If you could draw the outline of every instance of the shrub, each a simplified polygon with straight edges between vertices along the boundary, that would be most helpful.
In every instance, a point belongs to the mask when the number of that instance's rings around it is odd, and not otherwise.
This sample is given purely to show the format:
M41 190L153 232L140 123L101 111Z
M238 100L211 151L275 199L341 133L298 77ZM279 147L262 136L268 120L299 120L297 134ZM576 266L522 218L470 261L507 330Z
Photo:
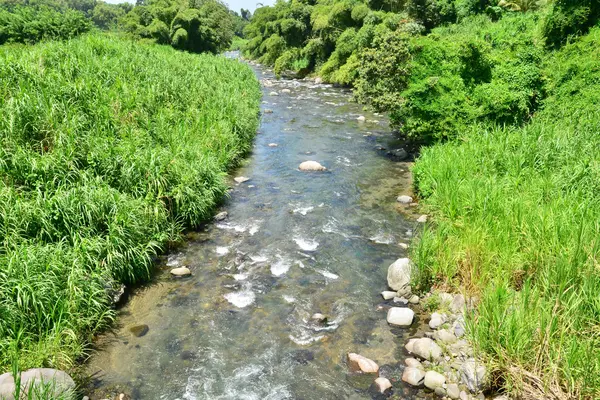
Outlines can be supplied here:
M558 47L566 42L572 37L580 35L585 33L600 20L600 3L594 0L556 0L550 12L545 19L543 27L543 34L549 47Z

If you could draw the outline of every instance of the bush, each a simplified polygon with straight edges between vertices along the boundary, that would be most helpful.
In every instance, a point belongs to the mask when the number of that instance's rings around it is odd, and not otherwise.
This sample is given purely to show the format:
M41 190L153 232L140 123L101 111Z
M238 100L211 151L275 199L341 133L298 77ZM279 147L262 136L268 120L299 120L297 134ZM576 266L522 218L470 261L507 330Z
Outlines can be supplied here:
M543 27L543 32L546 42L549 47L558 47L566 42L571 38L585 33L600 20L600 2L593 0L556 0L550 12L546 18Z
M21 368L48 366L67 368L84 350L92 336L112 321L110 289L118 283L134 283L148 278L156 254L185 227L193 227L208 217L227 189L222 176L249 150L257 125L260 91L253 72L245 65L225 58L182 53L166 47L121 41L112 37L92 35L66 42L51 42L29 47L0 48L0 111L5 118L0 119L0 265L0 368L10 365L9 349L17 347Z
M60 40L72 38L85 32L91 28L91 24L81 12L69 9L63 11L53 9L47 6L17 6L10 9L0 8L0 45L7 43L21 43L32 44L43 40L54 39Z

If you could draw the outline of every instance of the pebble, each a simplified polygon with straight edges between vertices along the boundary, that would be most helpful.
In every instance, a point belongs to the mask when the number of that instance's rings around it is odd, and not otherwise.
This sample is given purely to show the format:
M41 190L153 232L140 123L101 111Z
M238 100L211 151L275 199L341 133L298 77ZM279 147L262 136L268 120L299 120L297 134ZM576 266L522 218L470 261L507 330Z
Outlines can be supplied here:
M389 389L393 387L389 379L383 377L379 377L375 380L375 384L376 386L378 391L383 394L384 393Z
M348 353L348 361L349 367L352 372L373 373L377 374L379 371L379 367L374 361L355 353Z
M272 96L278 96L279 94L277 92L273 91L274 92L270 92L269 95Z
M392 299L397 296L395 295L398 293L391 291L383 291L381 294L384 299L384 300L388 300Z
M271 109L266 109L262 112L265 114L272 114L273 112L273 110Z
M403 249L405 249L405 250L409 248L409 245L405 243L399 243L398 246Z
M291 93L291 90L289 89L283 89L282 88L281 93L287 94Z
M409 298L409 303L413 304L417 304L421 301L420 300L418 295L414 295Z
M417 220L418 223L426 223L428 219L428 216L426 215L421 215Z
M246 182L250 180L251 179L243 176L239 176L239 177L234 178L234 181L238 183L239 184Z
M137 325L129 328L129 331L136 337L142 337L146 335L148 333L149 329L148 325L143 324L141 325Z
M446 329L442 329L437 331L433 334L434 339L440 341L444 343L450 344L454 343L458 340L456 336L453 333Z
M179 267L171 270L170 273L175 276L180 277L187 276L191 275L191 270L186 267Z
M364 116L359 116L357 119L358 122L363 123L367 120L366 119Z
M412 325L414 317L414 311L408 308L393 307L388 310L387 321L389 324L403 327L407 327Z
M268 146L271 147L278 147L278 144L276 143L269 143Z
M421 363L421 362L414 358L409 358L405 359L405 364L409 367L418 368L422 369L423 367Z
M395 303L399 303L405 305L407 305L409 300L404 297L394 297L393 302Z

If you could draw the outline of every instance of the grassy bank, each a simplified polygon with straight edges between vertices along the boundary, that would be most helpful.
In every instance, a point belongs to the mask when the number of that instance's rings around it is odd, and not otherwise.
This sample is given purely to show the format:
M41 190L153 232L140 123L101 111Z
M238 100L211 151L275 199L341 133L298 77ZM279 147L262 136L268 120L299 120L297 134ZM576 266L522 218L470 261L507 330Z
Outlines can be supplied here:
M139 44L107 36L89 35L67 42L52 42L29 46L0 47L0 266L0 369L6 370L16 353L22 368L36 366L69 367L95 333L109 325L114 317L108 289L119 283L128 284L148 278L154 256L183 229L207 219L227 189L222 176L249 150L257 126L260 91L252 71L244 65L219 57L181 53L167 47Z
M424 231L413 255L420 269L419 283L424 287L435 285L451 287L481 297L478 312L471 321L471 337L490 363L495 385L530 399L600 398L600 107L600 45L600 28L595 28L587 35L557 51L545 54L542 65L547 96L529 124L519 127L484 127L474 124L466 125L456 141L436 145L424 150L414 169L416 184L426 206L435 217L435 224Z

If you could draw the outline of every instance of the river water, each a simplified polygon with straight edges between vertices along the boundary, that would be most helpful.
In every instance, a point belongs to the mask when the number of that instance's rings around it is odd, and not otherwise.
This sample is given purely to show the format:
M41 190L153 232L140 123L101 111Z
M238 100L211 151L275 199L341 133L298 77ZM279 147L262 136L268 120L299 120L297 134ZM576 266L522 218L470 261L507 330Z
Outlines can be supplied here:
M235 175L251 178L240 185L231 180L232 193L221 209L230 214L225 221L212 223L191 234L180 248L159 261L157 275L152 284L139 288L119 312L118 326L99 340L98 351L87 364L96 390L91 398L103 398L109 393L127 392L133 399L258 399L370 399L377 396L368 388L373 379L349 375L344 358L348 352L357 352L378 362L382 374L394 382L394 398L410 398L414 394L400 383L404 339L410 332L390 328L385 321L386 306L379 293L386 288L387 266L405 253L398 243L409 243L415 223L402 213L394 198L410 189L409 165L388 158L385 151L399 146L383 117L366 112L351 100L350 91L307 81L275 80L271 73L254 67L263 84L263 110L273 110L264 114L252 153ZM328 168L326 172L307 173L298 171L299 163L314 159ZM168 272L175 265L187 265L194 274L186 279L173 279ZM130 330L137 325L148 325L148 333L138 338ZM327 316L327 323L310 320L314 312ZM367 118L366 124L356 121L361 114Z

